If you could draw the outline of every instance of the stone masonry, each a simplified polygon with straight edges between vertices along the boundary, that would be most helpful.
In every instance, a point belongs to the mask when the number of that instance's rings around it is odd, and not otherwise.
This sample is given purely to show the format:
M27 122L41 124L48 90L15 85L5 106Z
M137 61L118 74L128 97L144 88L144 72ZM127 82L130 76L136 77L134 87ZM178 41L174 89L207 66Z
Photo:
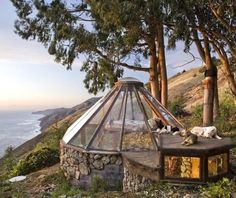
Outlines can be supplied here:
M99 154L87 153L72 149L61 144L61 148L60 163L61 167L64 171L65 176L72 181L72 183L81 187L87 189L91 186L92 178L96 176L100 177L102 179L108 183L110 189L114 189L114 190L122 185L123 177L123 172L122 159L119 154Z

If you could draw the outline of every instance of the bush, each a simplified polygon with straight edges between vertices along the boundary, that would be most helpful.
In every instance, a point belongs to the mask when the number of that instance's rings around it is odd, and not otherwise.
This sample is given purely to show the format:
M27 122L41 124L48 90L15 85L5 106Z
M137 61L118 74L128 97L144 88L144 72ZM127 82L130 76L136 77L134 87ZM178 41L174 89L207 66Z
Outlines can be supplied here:
M52 183L56 185L56 187L52 193L51 196L53 198L57 198L62 195L70 196L74 196L75 195L81 194L81 190L77 187L71 185L70 183L66 178L63 173L64 172L59 172L53 175L50 175L50 177L46 178L44 182L52 184L50 183Z
M94 193L100 192L104 192L108 190L108 186L107 182L98 176L94 176L93 178L92 176L91 188L91 192Z
M232 134L228 132L233 131L235 131L236 133L236 124L235 120L236 118L236 110L233 98L233 96L227 92L226 92L221 102L220 103L220 116L215 120L214 124L217 128L220 134L221 133L223 135L229 135Z
M27 155L25 159L20 160L14 168L12 172L12 176L23 175L27 174L29 173L40 169L46 167L53 165L58 162L59 162L59 154L58 150L47 147L39 147L29 154Z
M178 97L171 101L169 101L168 106L169 111L175 116L181 116L186 114L187 113L183 110L184 108L184 99L182 97Z
M204 73L206 71L206 67L204 66L199 68L199 73Z
M230 198L232 197L231 193L233 192L233 182L231 181L227 178L224 178L216 183L214 183L208 184L208 187L205 187L201 188L201 194L203 197L210 198Z
M202 122L203 110L203 106L201 105L198 105L194 106L191 110L191 114L183 119L182 120L183 123L186 128L191 128L195 126L202 126Z
M6 174L6 175L10 173L12 171L14 166L16 165L17 161L13 153L13 148L14 147L10 146L5 150L5 153L3 157L3 163L2 161L4 174Z

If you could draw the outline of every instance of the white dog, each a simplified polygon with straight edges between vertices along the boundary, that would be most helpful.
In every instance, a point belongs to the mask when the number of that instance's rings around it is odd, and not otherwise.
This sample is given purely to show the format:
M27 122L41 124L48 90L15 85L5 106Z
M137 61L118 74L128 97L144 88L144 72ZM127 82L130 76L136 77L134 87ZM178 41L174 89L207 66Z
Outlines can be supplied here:
M196 135L199 136L208 138L212 138L223 139L217 135L217 130L215 126L210 126L208 127L194 127L191 131L191 133Z

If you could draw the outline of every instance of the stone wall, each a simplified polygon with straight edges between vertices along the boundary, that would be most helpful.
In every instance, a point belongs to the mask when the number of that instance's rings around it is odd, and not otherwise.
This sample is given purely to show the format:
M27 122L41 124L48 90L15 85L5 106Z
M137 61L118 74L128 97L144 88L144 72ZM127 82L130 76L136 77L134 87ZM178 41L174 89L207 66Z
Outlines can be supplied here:
M122 184L123 178L123 172L122 159L120 155L114 154L98 154L86 153L81 151L75 150L72 148L67 147L62 144L61 145L60 163L61 167L64 171L65 176L72 181L72 183L79 186L87 189L91 186L92 178L96 176L100 177L102 179L108 183L110 189L114 189L118 188Z
M126 158L123 158L124 173L123 186L123 192L138 192L144 190L148 185L153 184L154 184L160 181L160 176L158 170L150 167L146 167L140 164L138 164Z
M135 174L131 171L124 167L124 171L123 188L123 192L138 192L143 190L144 188L153 183L152 180L146 178L140 175Z

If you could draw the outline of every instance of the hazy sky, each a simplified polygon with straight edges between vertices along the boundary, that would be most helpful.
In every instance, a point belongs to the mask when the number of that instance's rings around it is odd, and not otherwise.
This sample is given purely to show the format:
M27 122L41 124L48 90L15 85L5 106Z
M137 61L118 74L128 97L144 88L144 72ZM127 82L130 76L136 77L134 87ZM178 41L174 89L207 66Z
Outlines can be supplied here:
M81 62L77 61L73 66L72 71L68 71L61 65L54 62L54 58L48 54L46 49L41 44L34 41L30 41L22 40L19 36L14 33L14 22L16 18L15 11L9 0L0 0L0 110L32 110L48 108L63 107L70 107L76 105L93 96L94 95L89 94L84 87L83 81L85 74L80 71ZM191 60L191 56L183 53L180 44L175 51L167 51L168 77L178 72L191 67L200 65L202 61L196 61L184 67L173 69L176 66ZM125 76L133 76L144 82L148 81L148 75L142 72L125 71ZM99 93L99 95L103 95L103 93Z

